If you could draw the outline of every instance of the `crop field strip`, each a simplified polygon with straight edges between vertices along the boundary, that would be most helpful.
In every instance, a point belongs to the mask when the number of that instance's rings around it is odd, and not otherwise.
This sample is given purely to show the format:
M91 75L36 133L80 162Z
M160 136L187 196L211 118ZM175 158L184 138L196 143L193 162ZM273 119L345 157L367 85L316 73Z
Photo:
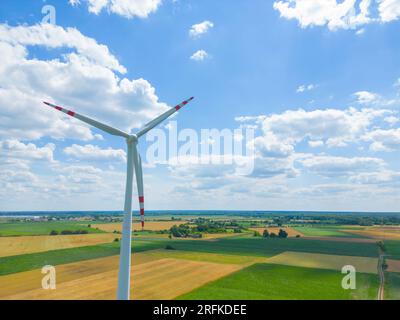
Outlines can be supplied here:
M364 299L375 299L377 294L379 284L379 280L377 276L371 274L359 273L357 279L358 285L356 290L345 290L340 286L343 276L339 271L268 264L263 264L255 264L233 274L212 282L187 294L182 295L177 299L192 300L217 300L221 299L242 300L324 300L332 299L337 300Z
M59 233L66 230L71 231L85 231L88 233L102 233L103 231L88 227L88 224L81 222L83 221L75 222L71 222L37 222L15 223L4 223L0 224L0 237L13 236L25 236L46 235L50 235L50 231L56 231Z
M0 276L20 272L32 270L40 268L47 264L56 266L57 265L100 258L119 255L120 252L119 243L112 243L110 244L103 244L94 246L80 247L76 248L55 250L51 251L14 256L2 257L0 259ZM149 250L159 249L164 247L165 243L161 241L139 241L137 240L133 242L132 252L141 252Z
M344 266L349 265L356 267L357 272L377 274L378 270L378 258L351 256L328 255L324 254L319 254L296 252L285 252L268 259L266 263L273 264L302 267L309 268L335 270L341 271Z
M154 231L169 230L172 226L186 223L186 221L147 221L145 225L145 230ZM105 223L103 224L94 224L93 223L92 228L97 228L105 232L115 232L113 231L121 232L122 228L122 224L120 223ZM132 230L142 230L141 225L139 222L134 222L132 225Z
M115 299L118 263L118 257L109 257L90 261L57 266L57 289L53 291L40 289L40 281L43 275L37 270L1 277L0 282L1 286L0 299ZM243 263L237 264L215 263L165 258L160 258L156 255L152 255L147 252L134 255L134 264L132 271L133 287L132 291L134 299L172 299L181 294L188 292L209 282L236 271L248 265Z
M13 256L24 254L48 251L53 250L89 246L106 243L110 243L115 239L121 237L117 235L103 233L97 234L68 235L50 236L30 236L8 237L0 237L0 257Z

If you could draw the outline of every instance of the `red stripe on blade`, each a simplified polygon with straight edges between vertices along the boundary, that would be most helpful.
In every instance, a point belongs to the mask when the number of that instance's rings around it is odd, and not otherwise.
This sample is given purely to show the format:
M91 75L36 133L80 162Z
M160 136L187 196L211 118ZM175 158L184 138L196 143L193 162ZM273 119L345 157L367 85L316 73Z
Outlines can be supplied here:
M61 111L64 109L58 106L53 107L57 110Z
M139 203L144 203L144 196L139 196Z
M75 116L75 112L71 111L69 111L66 113L70 116L74 117Z

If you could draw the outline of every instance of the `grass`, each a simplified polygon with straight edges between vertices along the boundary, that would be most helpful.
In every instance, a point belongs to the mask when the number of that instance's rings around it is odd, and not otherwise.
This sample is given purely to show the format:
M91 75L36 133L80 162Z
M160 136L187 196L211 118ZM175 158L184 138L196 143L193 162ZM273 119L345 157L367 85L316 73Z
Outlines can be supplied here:
M306 226L308 227L294 227L294 229L301 233L305 236L316 237L335 237L354 238L358 238L362 236L355 235L338 230L337 228L320 226L316 227L310 227Z
M45 235L49 235L52 230L59 232L59 233L64 230L76 231L81 230L87 231L89 233L102 233L103 231L94 228L90 228L86 225L81 224L72 222L60 222L31 222L9 223L4 223L0 224L0 236L24 236Z
M5 257L0 258L0 276L20 272L32 270L41 268L46 265L53 265L53 266L86 260L94 259L116 255L120 253L119 243L109 243L111 244L106 244L68 249L63 249L37 253ZM163 242L139 241L134 241L132 252L141 252L150 250L163 248Z
M268 239L248 237L239 237L235 238L223 238L213 241L172 241L168 243L174 246L177 250L214 253L243 255L252 256L270 257L286 251L303 252L353 256L374 257L378 256L377 246L373 243L349 243L330 241L324 241L305 239Z
M385 299L390 300L400 300L400 273L386 272L385 275Z
M227 299L234 300L328 300L375 299L377 293L379 280L377 276L359 273L357 278L358 286L356 291L348 290L344 290L341 286L343 275L339 272L327 270L264 264L256 264L254 265L206 285L187 294L181 296L177 299L184 300L223 300Z

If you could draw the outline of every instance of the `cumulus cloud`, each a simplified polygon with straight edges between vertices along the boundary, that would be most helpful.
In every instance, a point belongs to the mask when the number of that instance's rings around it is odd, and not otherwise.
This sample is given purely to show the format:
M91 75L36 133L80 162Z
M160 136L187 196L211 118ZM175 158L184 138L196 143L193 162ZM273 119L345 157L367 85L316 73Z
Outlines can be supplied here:
M208 58L209 56L209 54L204 50L199 50L195 52L190 58L191 60L198 61L202 61Z
M126 161L126 154L124 150L120 149L111 149L113 148L101 149L100 147L92 145L78 145L74 144L74 145L65 148L63 152L67 155L73 157L84 160L111 160Z
M0 111L0 138L13 138L33 140L48 136L58 139L68 138L84 140L91 140L95 138L89 127L80 122L42 106L42 100L48 100L112 125L126 131L132 131L167 109L167 105L159 102L154 89L149 82L143 79L132 80L121 77L117 74L127 71L110 52L106 46L98 44L95 40L82 35L77 29L65 28L48 24L11 27L7 25L0 25L0 50L2 54L2 62L0 66L0 103L2 107ZM30 46L36 46L66 50L58 59L49 60L29 59Z
M384 151L388 152L393 151L400 150L400 128L394 129L384 130L382 129L374 130L365 134L362 138L363 140L371 142L370 146L370 150L375 152Z
M55 145L50 143L42 147L39 147L32 143L25 144L15 139L11 140L0 141L0 156L9 159L37 160L45 160L50 162L54 162L53 153L55 149Z
M348 158L344 157L324 156L313 156L305 158L299 161L308 171L322 176L330 177L334 177L347 176L352 175L358 172L363 172L374 171L382 169L385 165L385 163L382 159L365 157L360 157Z
M280 0L274 2L273 6L275 10L279 11L281 17L288 19L293 19L297 20L302 28L314 26L327 26L330 30L345 29L354 29L375 22L385 23L396 20L400 17L400 2L397 0L345 0L341 1L333 0Z
M194 38L198 37L207 33L210 29L214 27L214 23L210 21L204 21L204 22L197 24L193 25L189 31L189 35Z
M105 10L110 13L113 13L124 17L129 19L137 17L140 18L147 18L150 14L155 12L161 4L163 2L160 0L85 0L88 4L88 11L97 15L101 13L104 9ZM79 0L70 0L69 3L74 6L81 3Z
M296 110L289 110L280 114L273 114L269 116L261 116L257 119L250 117L236 118L241 122L254 122L260 125L263 132L262 136L256 138L255 145L262 154L271 156L274 152L276 156L286 156L292 153L296 145L302 141L307 140L311 140L310 145L316 146L314 141L318 141L318 145L325 144L330 147L345 147L347 143L359 141L363 135L367 133L374 121L383 117L392 112L389 110L379 109L360 109L350 108L345 110L335 109L331 109L308 111L302 109Z

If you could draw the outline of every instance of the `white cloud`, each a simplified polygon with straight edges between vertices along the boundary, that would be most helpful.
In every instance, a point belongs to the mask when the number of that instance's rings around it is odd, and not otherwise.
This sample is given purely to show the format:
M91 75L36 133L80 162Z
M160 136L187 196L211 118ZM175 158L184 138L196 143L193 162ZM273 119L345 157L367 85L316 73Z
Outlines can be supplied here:
M210 29L214 27L214 23L210 21L204 21L204 22L197 24L193 25L190 30L189 33L190 36L194 38L198 37L208 32L209 30Z
M400 1L396 0L378 0L379 6L379 11L382 23L383 22L391 22L389 21L397 20L400 16Z
M163 0L86 0L88 3L88 11L97 15L101 13L103 10L107 10L107 12L116 14L124 17L129 19L137 17L140 18L147 18L150 14L155 12L161 4ZM69 0L69 3L74 6L81 3L79 0Z
M349 179L353 182L363 184L389 185L393 185L393 184L397 185L400 184L400 172L398 172L387 170L381 170L383 171L374 172L362 173L354 176Z
M0 40L2 44L8 52L15 50L18 54L18 58L26 57L26 46L44 46L48 48L66 48L75 49L78 54L97 65L111 69L122 73L126 73L126 68L120 65L118 61L109 51L107 46L99 44L93 39L84 36L75 28L64 28L50 24L44 24L29 26L20 26L12 27L4 24L0 26ZM13 47L7 48L7 44Z
M363 172L374 171L379 170L385 166L385 162L381 159L375 158L361 157L347 158L343 157L325 156L311 156L304 159L298 160L302 165L311 172L317 174L321 176L332 177L348 176L359 172Z
M380 98L381 97L377 94L371 92L365 91L360 91L353 94L357 98L357 102L360 104L369 105L367 104L372 104L379 100Z
M296 19L302 28L317 26L327 26L330 30L345 29L355 29L369 24L375 22L385 23L399 19L400 15L400 2L396 0L344 0L340 1L334 0L276 0L273 5L274 9L279 11L281 17L288 19ZM364 33L365 29L361 28L355 33L358 35Z
M190 58L191 60L198 61L202 61L208 58L209 56L209 54L204 50L199 50L193 54Z
M64 153L69 156L84 160L111 160L126 161L126 152L121 149L114 149L110 148L106 149L101 149L100 147L92 145L77 145L75 144L71 146L64 149Z
M400 128L394 129L386 130L380 129L369 132L365 134L362 138L365 141L371 141L370 150L376 152L384 151L389 152L397 150L400 150Z
M261 128L263 132L263 136L258 138L256 146L259 146L261 152L264 150L276 150L280 148L282 154L290 154L290 151L294 149L295 145L304 140L308 139L312 141L320 141L319 144L324 143L331 147L341 147L346 146L348 142L354 142L359 141L364 134L369 131L373 122L391 112L388 110L365 109L359 110L354 108L350 108L345 110L333 109L306 111L301 109L297 110L289 110L280 114L273 114L269 116L261 116L258 120L250 119L250 121L254 121L261 124ZM270 148L265 148L261 142L261 138L265 140L264 145Z
M53 153L55 149L55 145L50 143L42 147L39 147L32 143L25 144L17 140L10 140L0 141L0 154L2 158L12 159L33 160L44 160L54 162Z
M49 100L78 112L110 124L126 131L132 131L167 109L167 105L159 102L154 89L149 82L143 79L132 80L119 77L115 72L125 72L125 69L104 45L99 45L96 41L81 34L78 30L70 28L66 29L48 24L13 27L0 24L0 50L2 54L2 62L0 66L0 123L0 138L14 138L30 140L39 139L44 136L49 136L57 139L70 138L84 140L91 140L95 138L90 128L82 123L46 107L42 104L42 100ZM63 49L67 51L57 59L49 60L29 59L29 49L32 46Z
M303 92L314 90L317 86L313 84L308 84L310 85L302 85L297 88L296 92L299 93L305 93Z
M315 140L315 141L310 140L308 143L311 148L315 148L322 147L325 145L323 141L319 140Z
M372 20L370 17L370 10L371 0L364 0L360 1L358 7L355 0L345 0L339 3L335 0L283 0L281 1L275 1L273 5L274 9L279 11L281 16L287 19L294 19L298 20L301 27L303 28L311 26L323 26L327 25L330 30L355 28L362 25L370 23Z

